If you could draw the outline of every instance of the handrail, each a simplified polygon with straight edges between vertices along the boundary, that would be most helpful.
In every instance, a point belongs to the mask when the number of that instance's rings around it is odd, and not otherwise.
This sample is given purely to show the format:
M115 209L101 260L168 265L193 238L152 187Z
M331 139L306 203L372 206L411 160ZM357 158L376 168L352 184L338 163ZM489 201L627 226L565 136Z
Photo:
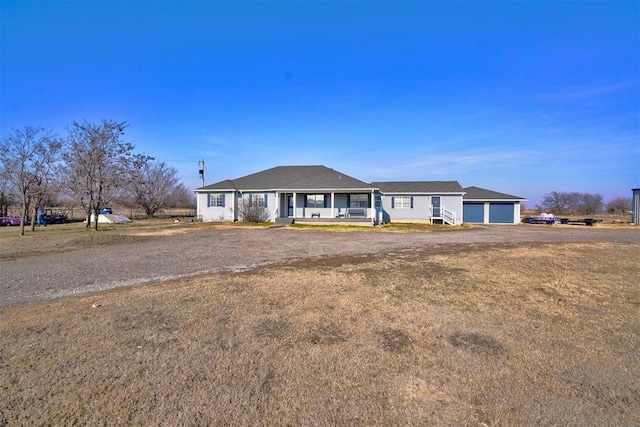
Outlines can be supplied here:
M443 217L444 221L445 221L452 225L455 225L456 218L455 213L442 208L443 213L444 213Z
M432 224L434 218L441 219L446 223L452 225L456 225L456 213L451 211L447 210L443 204L439 207L435 208L431 205L429 208L429 215ZM439 215L437 216L433 216L436 208Z

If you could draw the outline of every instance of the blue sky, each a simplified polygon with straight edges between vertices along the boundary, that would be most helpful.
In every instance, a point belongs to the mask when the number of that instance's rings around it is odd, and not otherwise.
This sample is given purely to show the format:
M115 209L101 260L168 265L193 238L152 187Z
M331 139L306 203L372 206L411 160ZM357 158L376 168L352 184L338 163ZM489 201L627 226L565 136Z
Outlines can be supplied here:
M464 186L477 186L529 198L531 207L550 191L577 191L603 194L606 200L619 195L631 197L630 189L640 187L640 2L632 1L491 1L443 2L332 1L248 2L140 1L45 2L0 0L0 134L28 125L41 125L64 136L70 122L106 118L130 123L125 139L139 151L175 166L187 187L199 187L198 161L205 159L207 184L280 165L322 164L364 181L457 180Z

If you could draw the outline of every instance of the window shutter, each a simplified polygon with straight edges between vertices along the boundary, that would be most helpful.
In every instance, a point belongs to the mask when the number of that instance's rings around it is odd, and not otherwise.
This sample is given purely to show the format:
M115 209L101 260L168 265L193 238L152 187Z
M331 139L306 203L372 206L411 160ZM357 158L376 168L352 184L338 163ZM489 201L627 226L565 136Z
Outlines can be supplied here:
M209 193L207 193L207 207L211 207L211 194Z
M410 208L412 208L413 210L414 206L414 198L415 197L411 196L410 201Z
M226 195L227 194L223 193L221 195L221 207L225 207L225 201Z
M351 207L350 204L351 206L350 198L350 194L347 194L347 207Z
M268 194L265 193L264 196L264 207L266 208L267 206Z
M330 194L325 194L324 199L324 208L327 208L328 207L328 203L330 196Z
M305 208L308 207L308 195L304 195L304 205L303 205Z
M391 208L394 209L395 207L395 197L391 197Z
M368 194L367 197L367 208L370 208L371 206L371 194Z

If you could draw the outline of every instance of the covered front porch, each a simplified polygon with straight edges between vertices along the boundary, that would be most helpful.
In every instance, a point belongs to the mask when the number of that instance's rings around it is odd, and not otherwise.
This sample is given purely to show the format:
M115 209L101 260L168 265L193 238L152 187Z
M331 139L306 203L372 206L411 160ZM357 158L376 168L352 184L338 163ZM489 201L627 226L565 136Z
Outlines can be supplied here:
M371 201L375 199L373 192L369 193L335 192L324 193L316 192L276 192L276 203L277 209L274 216L277 224L291 223L295 222L318 223L374 223L377 216L376 210Z

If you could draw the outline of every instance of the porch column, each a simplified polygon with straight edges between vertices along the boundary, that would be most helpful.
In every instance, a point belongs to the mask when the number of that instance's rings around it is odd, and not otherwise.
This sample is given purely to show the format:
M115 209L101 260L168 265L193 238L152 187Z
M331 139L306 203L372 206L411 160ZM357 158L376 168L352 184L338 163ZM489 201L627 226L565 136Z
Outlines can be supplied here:
M333 192L331 192L331 217L334 218L336 217L335 210L335 193Z
M489 222L490 205L489 202L485 202L484 204L484 208L483 217L484 215L483 223L488 224Z
M274 217L274 220L280 217L280 193L276 191L275 196L276 201L275 206L276 204L276 209Z
M296 219L297 207L297 193L295 192L293 192L293 217L294 221Z
M370 205L369 210L371 214L372 223L375 224L376 218L375 200L375 196L373 188L371 191L371 195L370 200L371 201Z

